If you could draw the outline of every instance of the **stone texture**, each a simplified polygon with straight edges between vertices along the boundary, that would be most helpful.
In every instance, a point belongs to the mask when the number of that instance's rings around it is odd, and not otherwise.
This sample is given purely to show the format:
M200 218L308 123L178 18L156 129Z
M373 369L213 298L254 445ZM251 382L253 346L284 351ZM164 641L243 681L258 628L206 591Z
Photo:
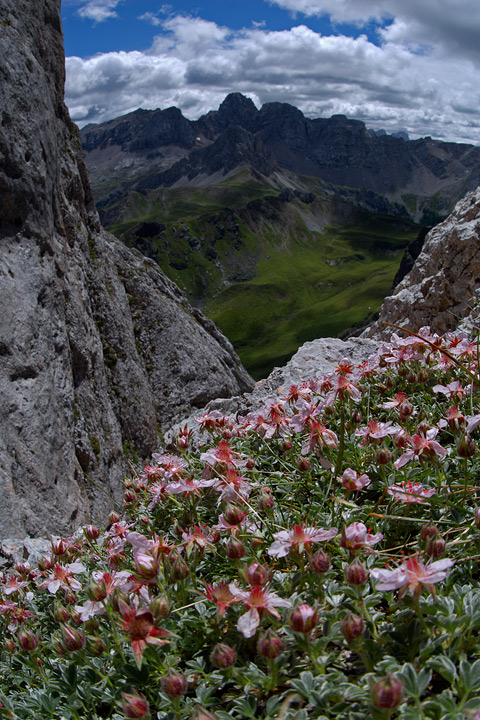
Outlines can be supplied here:
M394 293L384 300L378 320L362 334L366 337L388 338L394 330L385 325L387 321L415 331L427 324L439 334L456 328L461 320L469 315L475 303L473 299L480 286L480 187L465 196L446 220L432 229L425 239L422 250L412 269L397 286Z
M185 413L215 397L232 395L250 389L253 384L225 337L199 312L191 308L183 294L153 262L129 250L100 227L83 161L78 132L63 103L64 61L59 0L0 0L1 45L0 70L0 493L0 538L68 533L87 518L102 516L121 495L128 457L148 457L157 445L158 435L180 411Z

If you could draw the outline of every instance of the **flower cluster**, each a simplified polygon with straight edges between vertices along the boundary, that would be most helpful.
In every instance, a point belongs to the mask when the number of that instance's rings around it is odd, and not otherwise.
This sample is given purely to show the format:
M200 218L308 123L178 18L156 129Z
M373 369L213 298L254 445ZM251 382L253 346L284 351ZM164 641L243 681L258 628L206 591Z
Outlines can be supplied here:
M197 419L202 445L196 449L187 425L178 434L175 453L156 453L141 474L126 480L123 513L112 513L101 528L90 524L69 538L52 538L51 553L33 566L21 561L1 577L0 717L26 718L191 720L344 718L385 717L437 719L471 717L480 710L480 527L479 488L480 462L476 444L480 421L477 344L463 334L435 336L426 327L417 335L395 336L379 353L357 367L345 357L333 373L319 376L278 392L259 413L227 418L216 410Z

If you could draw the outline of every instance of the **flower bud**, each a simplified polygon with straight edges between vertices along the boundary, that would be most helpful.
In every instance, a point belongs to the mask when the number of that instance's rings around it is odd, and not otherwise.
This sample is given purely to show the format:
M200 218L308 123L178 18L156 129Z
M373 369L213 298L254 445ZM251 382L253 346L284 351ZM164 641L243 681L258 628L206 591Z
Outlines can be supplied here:
M7 638L4 642L4 647L9 653L13 653L17 652L17 647L13 639L14 638Z
M136 498L136 493L131 490L126 490L124 494L124 502L126 505L130 504L134 502Z
M156 596L150 604L150 610L153 616L156 621L167 618L170 614L171 609L169 599L165 596Z
M105 583L103 580L99 581L90 580L90 581L86 588L88 597L90 600L98 602L106 598L107 594Z
M380 709L395 709L401 702L404 695L404 686L401 680L389 673L386 678L383 678L374 685L372 691L372 702L374 707Z
M52 553L56 556L63 556L66 552L68 548L68 543L65 539L61 538L57 538L51 540Z
M328 555L322 550L318 550L312 557L311 562L311 567L313 571L320 575L328 571L330 564L330 559Z
M223 514L224 518L229 525L238 525L242 523L247 513L239 507L230 503L228 503Z
M124 693L121 693L122 698L121 705L126 718L133 719L131 718L146 719L150 717L149 706L145 696L141 695Z
M376 462L380 465L387 465L392 459L392 455L390 451L386 448L384 447L378 450L376 456Z
M167 556L170 567L170 572L171 576L174 581L182 581L187 578L190 573L189 567L188 566L183 559L179 554L172 553Z
M168 674L162 677L161 684L162 689L165 694L170 697L178 697L184 694L187 686L186 679L184 675L171 669Z
M120 516L114 511L113 511L108 515L107 522L107 527L109 528L120 521Z
M100 533L97 527L91 524L84 528L84 532L88 539L93 540L97 539L99 537Z
M306 604L301 604L293 610L290 616L290 626L294 631L307 634L316 626L318 619L317 611L313 608Z
M248 458L246 464L246 468L248 469L252 469L254 468L256 463L254 458Z
M79 650L83 648L85 644L85 638L84 634L80 631L76 629L66 625L61 627L61 632L62 642L64 647L67 651L71 652Z
M21 649L28 652L31 652L37 648L39 643L38 637L32 632L23 628L18 631L17 637L18 643Z
M350 611L343 619L341 625L341 631L347 642L350 642L363 634L365 629L365 624L363 618L352 613Z
M275 632L268 628L267 630L259 639L257 643L257 654L267 659L273 659L279 656L284 651L284 643L280 637Z
M265 567L258 563L254 562L247 568L246 575L248 583L253 587L263 587L268 581L268 573Z
M356 585L361 585L367 580L368 576L368 572L364 565L360 561L356 560L352 564L348 566L346 573L346 579L349 584Z
M39 570L44 571L49 571L53 568L54 564L54 561L51 556L43 556L38 562L38 566Z
M414 408L412 404L409 400L404 400L398 407L400 418L401 421L405 421L408 417L412 415Z
M213 649L210 655L210 660L213 666L219 669L225 669L233 665L236 660L236 649L222 643L218 643Z
M434 524L430 522L429 524L422 526L420 533L420 539L424 542L430 538L435 537L438 533L438 529Z
M60 603L55 605L54 614L54 618L57 623L65 623L71 619L71 610Z
M272 508L274 506L275 502L271 492L270 488L266 487L262 487L258 499L258 507L261 512L265 512L268 508Z
M426 551L429 556L433 558L441 557L445 551L446 544L444 540L440 534L428 539L426 546Z
M292 441L288 439L284 439L282 443L282 450L287 451L291 449L292 447Z
M227 556L231 559L239 559L243 557L246 553L245 549L242 543L238 539L233 536L231 536L228 541L226 547Z
M157 575L159 570L159 566L158 562L150 555L146 553L138 552L135 555L135 567L138 574L143 578L149 580L155 578Z
M309 470L310 466L310 462L307 458L300 456L296 459L296 463L297 467L300 472L305 472Z
M93 655L98 656L102 655L106 649L106 644L102 637L90 635L87 638L87 642L89 649Z
M466 458L472 457L476 451L476 446L473 440L469 436L465 435L458 441L457 446L457 452L459 457Z

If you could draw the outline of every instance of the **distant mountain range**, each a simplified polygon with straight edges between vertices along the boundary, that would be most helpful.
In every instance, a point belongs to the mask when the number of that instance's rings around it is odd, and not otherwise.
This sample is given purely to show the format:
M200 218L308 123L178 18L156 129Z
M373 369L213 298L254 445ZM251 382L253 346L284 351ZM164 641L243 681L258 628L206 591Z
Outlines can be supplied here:
M441 142L427 138L408 140L367 129L364 123L339 115L326 119L308 119L296 108L286 103L267 103L259 111L252 101L238 92L227 96L217 111L212 111L194 121L187 120L178 108L148 111L141 109L108 122L84 127L81 133L82 144L99 209L104 212L132 189L141 193L161 187L214 184L245 164L274 184L291 186L291 179L285 173L313 177L342 188L356 189L358 200L368 206L370 193L383 197L393 214L403 214L418 222L429 224L446 216L460 197L480 184L480 148L472 145ZM115 211L106 213L110 222L115 220Z
M404 274L421 248L426 229L445 218L459 198L480 184L480 147L435 141L429 138L412 141L367 129L363 123L342 116L311 120L289 104L269 103L258 110L250 99L238 93L228 95L217 111L211 111L196 121L187 120L177 108L150 111L140 110L100 125L88 125L80 134L97 207L104 225L127 244L153 259L186 292L191 302L210 316L233 343L247 369L256 378L265 377L274 365L284 364L301 343L319 337L341 334L378 310L384 297Z

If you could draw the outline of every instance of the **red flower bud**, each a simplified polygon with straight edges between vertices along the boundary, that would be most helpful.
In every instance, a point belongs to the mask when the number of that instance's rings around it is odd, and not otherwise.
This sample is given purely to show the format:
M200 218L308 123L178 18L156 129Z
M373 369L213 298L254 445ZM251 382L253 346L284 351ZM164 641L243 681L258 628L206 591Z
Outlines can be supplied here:
M434 537L428 539L426 546L426 551L429 556L433 558L440 557L445 551L446 544L444 539L438 534Z
M392 461L392 455L390 451L386 448L380 448L377 453L376 456L376 462L380 465L385 465Z
M107 522L107 527L109 528L114 524L118 523L120 520L120 516L114 511L113 511L108 515Z
M347 642L350 642L364 633L365 628L365 624L363 618L352 613L348 612L344 618L341 624L341 631Z
M126 718L133 719L131 718L144 719L150 717L149 710L149 706L145 696L141 695L125 693L121 692L122 697L121 706Z
M55 556L61 556L65 554L68 548L68 542L64 539L60 538L56 538L51 540L52 551Z
M246 575L248 583L253 587L257 586L262 587L268 582L268 573L265 567L258 563L254 562L247 568Z
M262 487L259 494L258 503L258 507L261 512L265 512L269 508L273 507L275 503L271 490L267 487Z
M246 463L246 468L249 469L253 469L255 466L255 459L253 458L248 458L247 462Z
M312 557L311 562L311 566L313 571L320 575L328 571L330 564L330 557L322 550L318 550Z
M361 585L367 580L368 576L368 572L363 563L357 560L352 563L347 569L346 574L346 579L349 584L356 585Z
M61 604L56 604L54 611L54 618L57 623L65 623L71 619L71 610Z
M316 626L318 619L317 611L313 608L306 604L301 604L293 610L290 616L290 626L294 631L307 634Z
M239 507L235 505L229 503L226 507L223 516L229 525L239 525L244 519L247 513Z
M98 538L100 533L97 527L91 524L84 528L84 532L87 537L91 540L94 540Z
M242 543L237 539L235 537L231 536L228 541L226 547L227 556L231 559L239 559L243 557L246 552L244 547Z
M437 528L432 522L427 525L423 525L420 532L420 536L421 540L425 542L428 539L436 536L438 532Z
M82 649L85 644L85 638L84 634L80 631L76 629L66 625L61 627L61 633L63 645L66 650L70 652L76 651Z
M180 555L173 553L167 556L167 557L170 568L170 572L171 576L174 581L182 581L187 578L190 573L189 567L185 562Z
M282 442L282 450L287 451L291 449L292 447L292 441L288 439L287 439Z
M383 678L374 685L372 691L372 702L375 708L382 709L395 709L401 702L404 695L404 686L401 680L389 673L386 678Z
M296 463L297 467L300 472L305 472L309 470L310 466L310 462L307 458L300 456L296 459Z
M167 597L163 596L156 596L150 604L150 610L155 620L158 620L166 618L170 615L170 603Z
M280 637L275 632L268 628L267 630L259 639L257 643L257 654L267 659L273 659L279 656L284 651L284 643Z
M91 652L96 656L100 656L106 649L106 644L102 637L96 636L87 636L87 640L88 646Z
M210 655L210 660L213 666L219 669L225 669L233 665L236 660L236 649L222 643L218 643L213 649Z
M148 580L156 577L158 573L159 569L159 565L157 560L147 553L137 552L135 556L135 567L138 574L143 578Z
M38 562L38 568L42 571L48 571L52 569L55 563L51 556L43 556Z
M39 643L38 637L32 632L28 630L24 629L20 629L17 635L18 644L23 651L31 652L36 649Z
M171 669L161 680L161 686L164 693L170 697L178 697L184 694L187 686L186 679L184 675Z
M459 457L466 458L472 457L476 451L476 446L473 440L468 436L464 436L457 442L457 452Z

